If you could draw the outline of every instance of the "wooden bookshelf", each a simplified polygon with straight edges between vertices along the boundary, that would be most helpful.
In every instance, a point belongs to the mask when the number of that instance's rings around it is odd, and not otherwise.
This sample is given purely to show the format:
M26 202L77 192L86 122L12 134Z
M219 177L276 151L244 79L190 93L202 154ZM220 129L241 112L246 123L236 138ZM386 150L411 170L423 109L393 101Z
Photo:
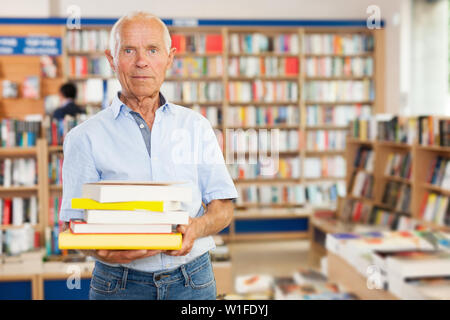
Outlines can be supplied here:
M346 159L348 164L347 171L347 185L349 185L351 176L355 171L363 171L368 173L374 175L374 193L372 199L347 195L344 199L362 201L387 210L394 214L399 214L407 216L416 220L423 226L439 230L450 230L450 226L443 225L439 225L433 222L425 221L421 215L421 211L424 194L432 192L443 196L450 197L450 191L427 181L433 161L439 156L450 160L450 148L438 146L423 146L416 143L410 144L386 141L365 141L352 138L347 138L347 146ZM411 190L409 205L411 210L405 211L399 210L390 207L382 202L382 197L386 187L386 183L390 181L395 181L410 186ZM404 155L410 153L412 161L411 177L409 179L397 176L386 175L385 172L388 156L392 153ZM370 147L375 153L375 163L373 173L366 171L368 170L353 167L357 149L361 146Z
M310 105L316 105L320 107L334 107L338 105L370 105L374 114L384 110L384 30L368 30L364 28L343 27L339 28L293 27L169 27L172 34L222 34L223 53L198 53L188 52L176 54L176 58L209 58L222 57L223 71L222 76L169 76L165 80L177 82L188 81L221 82L224 94L223 99L219 101L170 101L187 107L195 105L206 106L216 106L222 114L222 121L215 128L223 131L224 150L227 155L226 129L275 129L297 130L301 132L300 145L296 150L278 153L280 157L298 157L300 161L300 178L248 179L235 180L237 185L273 186L303 184L315 184L323 182L342 181L346 178L336 177L305 178L303 158L310 156L324 157L329 156L345 156L347 150L307 151L304 147L303 134L308 131L325 130L339 130L345 132L350 127L331 124L319 124L312 126L306 124L306 108ZM58 58L59 77L55 79L44 79L41 83L41 98L37 101L0 99L0 117L19 117L38 111L43 114L43 97L48 94L56 94L63 81L69 80L80 83L89 79L109 79L113 77L98 75L74 76L67 71L68 59L75 56L102 58L105 52L97 50L88 52L68 50L67 41L63 41L63 55ZM21 193L38 193L41 240L43 245L44 228L49 225L49 197L62 194L62 186L51 185L48 180L48 167L50 154L63 152L62 146L48 146L44 139L38 147L30 148L0 148L0 157L37 157L39 165L39 185L31 190L6 190ZM303 86L310 81L359 81L368 79L373 81L375 92L375 100L365 99L361 101L341 100L330 101L306 100ZM235 81L249 82L256 80L277 82L281 81L296 82L298 90L298 97L291 101L284 99L277 101L230 101L226 93L229 83ZM348 54L313 54L306 52L303 42L306 36L315 33L324 34L361 34L372 35L375 40L374 51ZM238 106L246 107L251 105L259 108L287 106L294 106L298 110L299 122L294 125L285 124L252 126L238 126L228 123L229 109ZM258 33L269 36L288 34L298 38L299 50L296 54L271 52L255 53L232 53L229 48L230 38L233 34L251 34ZM373 74L369 76L307 76L302 67L306 58L345 58L364 58L371 57L374 61ZM273 76L263 75L254 77L240 76L231 76L228 71L230 59L243 57L270 58L297 58L299 67L298 74ZM21 57L17 56L13 58L0 57L0 76L7 79L11 69L4 66L15 66L14 74L26 75L38 73L39 64L35 57ZM67 31L64 26L0 26L0 34L25 35L31 33L44 33L66 39ZM242 215L246 219L253 219L253 213L262 211L259 204L241 206L248 211L248 215ZM301 205L293 203L271 205L276 210L287 209ZM111 25L103 26L83 26L83 30L110 30ZM277 214L272 215L260 214L265 218L280 218ZM289 237L298 237L300 233L285 234ZM284 234L271 233L270 237L275 238ZM230 238L239 239L236 234L231 234ZM230 226L230 230L234 231L234 220ZM243 235L243 239L247 239L251 236ZM89 105L100 105L95 103L85 103ZM265 238L263 232L260 237Z

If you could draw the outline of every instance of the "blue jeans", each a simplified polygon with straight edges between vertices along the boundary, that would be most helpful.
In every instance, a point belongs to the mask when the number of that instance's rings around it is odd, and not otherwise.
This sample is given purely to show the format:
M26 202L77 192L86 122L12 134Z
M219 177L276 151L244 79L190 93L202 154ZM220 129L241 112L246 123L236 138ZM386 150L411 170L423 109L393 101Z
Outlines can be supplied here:
M164 270L152 273L135 270L124 267L112 267L96 261L95 267L93 272L90 286L89 299L94 300L124 299L137 300L212 300L216 299L216 285L213 271L210 259L209 253L207 252L188 263L174 269Z

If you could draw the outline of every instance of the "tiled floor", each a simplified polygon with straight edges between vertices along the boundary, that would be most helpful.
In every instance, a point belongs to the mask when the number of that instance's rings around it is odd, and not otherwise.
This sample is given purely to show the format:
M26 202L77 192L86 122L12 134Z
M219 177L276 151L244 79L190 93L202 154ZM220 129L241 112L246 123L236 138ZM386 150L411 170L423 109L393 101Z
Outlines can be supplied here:
M232 261L233 276L257 273L264 273L276 276L290 276L299 267L306 267L309 248L309 240L302 240L272 241L253 241L229 243L229 247Z

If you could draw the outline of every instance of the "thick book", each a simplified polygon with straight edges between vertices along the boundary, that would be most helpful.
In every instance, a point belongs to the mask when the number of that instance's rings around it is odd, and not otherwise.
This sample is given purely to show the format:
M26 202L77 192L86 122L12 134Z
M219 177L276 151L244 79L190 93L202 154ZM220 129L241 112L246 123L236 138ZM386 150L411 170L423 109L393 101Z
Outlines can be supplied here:
M157 233L166 234L172 232L172 224L106 224L94 224L88 223L81 221L70 221L70 229L72 233L77 234L136 234Z
M164 182L142 181L106 181L84 184L82 187L82 198L89 198L101 203L135 201L175 201L188 202L192 201L192 193L190 188L177 186L183 182Z
M101 203L91 199L85 198L73 198L71 204L72 209L99 210L123 210L127 211L140 210L145 210L161 212L181 210L181 203L178 201L133 201L121 202Z
M177 250L181 249L182 243L182 233L158 234L72 234L69 229L59 234L59 249L98 250L153 250Z
M157 212L145 211L123 211L101 210L85 210L85 220L87 223L108 224L177 224L184 225L188 224L189 218L188 212L184 211Z
M386 265L388 274L394 274L402 278L430 276L450 276L450 253L442 251L436 252L425 252L403 252L387 258Z

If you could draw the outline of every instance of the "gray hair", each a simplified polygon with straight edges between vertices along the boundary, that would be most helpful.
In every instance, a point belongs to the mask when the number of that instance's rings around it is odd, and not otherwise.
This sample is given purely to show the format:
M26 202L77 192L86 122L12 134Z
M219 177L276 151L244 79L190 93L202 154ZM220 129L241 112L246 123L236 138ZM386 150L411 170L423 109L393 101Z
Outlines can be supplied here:
M160 23L163 28L163 36L165 47L168 53L170 52L171 44L171 39L169 31L167 27L163 21L158 17L154 15L147 12L141 11L136 11L127 14L121 17L114 25L111 30L109 38L109 48L114 59L117 57L118 43L120 40L120 31L121 27L124 22L132 20L136 18L141 18L151 20L155 20Z

